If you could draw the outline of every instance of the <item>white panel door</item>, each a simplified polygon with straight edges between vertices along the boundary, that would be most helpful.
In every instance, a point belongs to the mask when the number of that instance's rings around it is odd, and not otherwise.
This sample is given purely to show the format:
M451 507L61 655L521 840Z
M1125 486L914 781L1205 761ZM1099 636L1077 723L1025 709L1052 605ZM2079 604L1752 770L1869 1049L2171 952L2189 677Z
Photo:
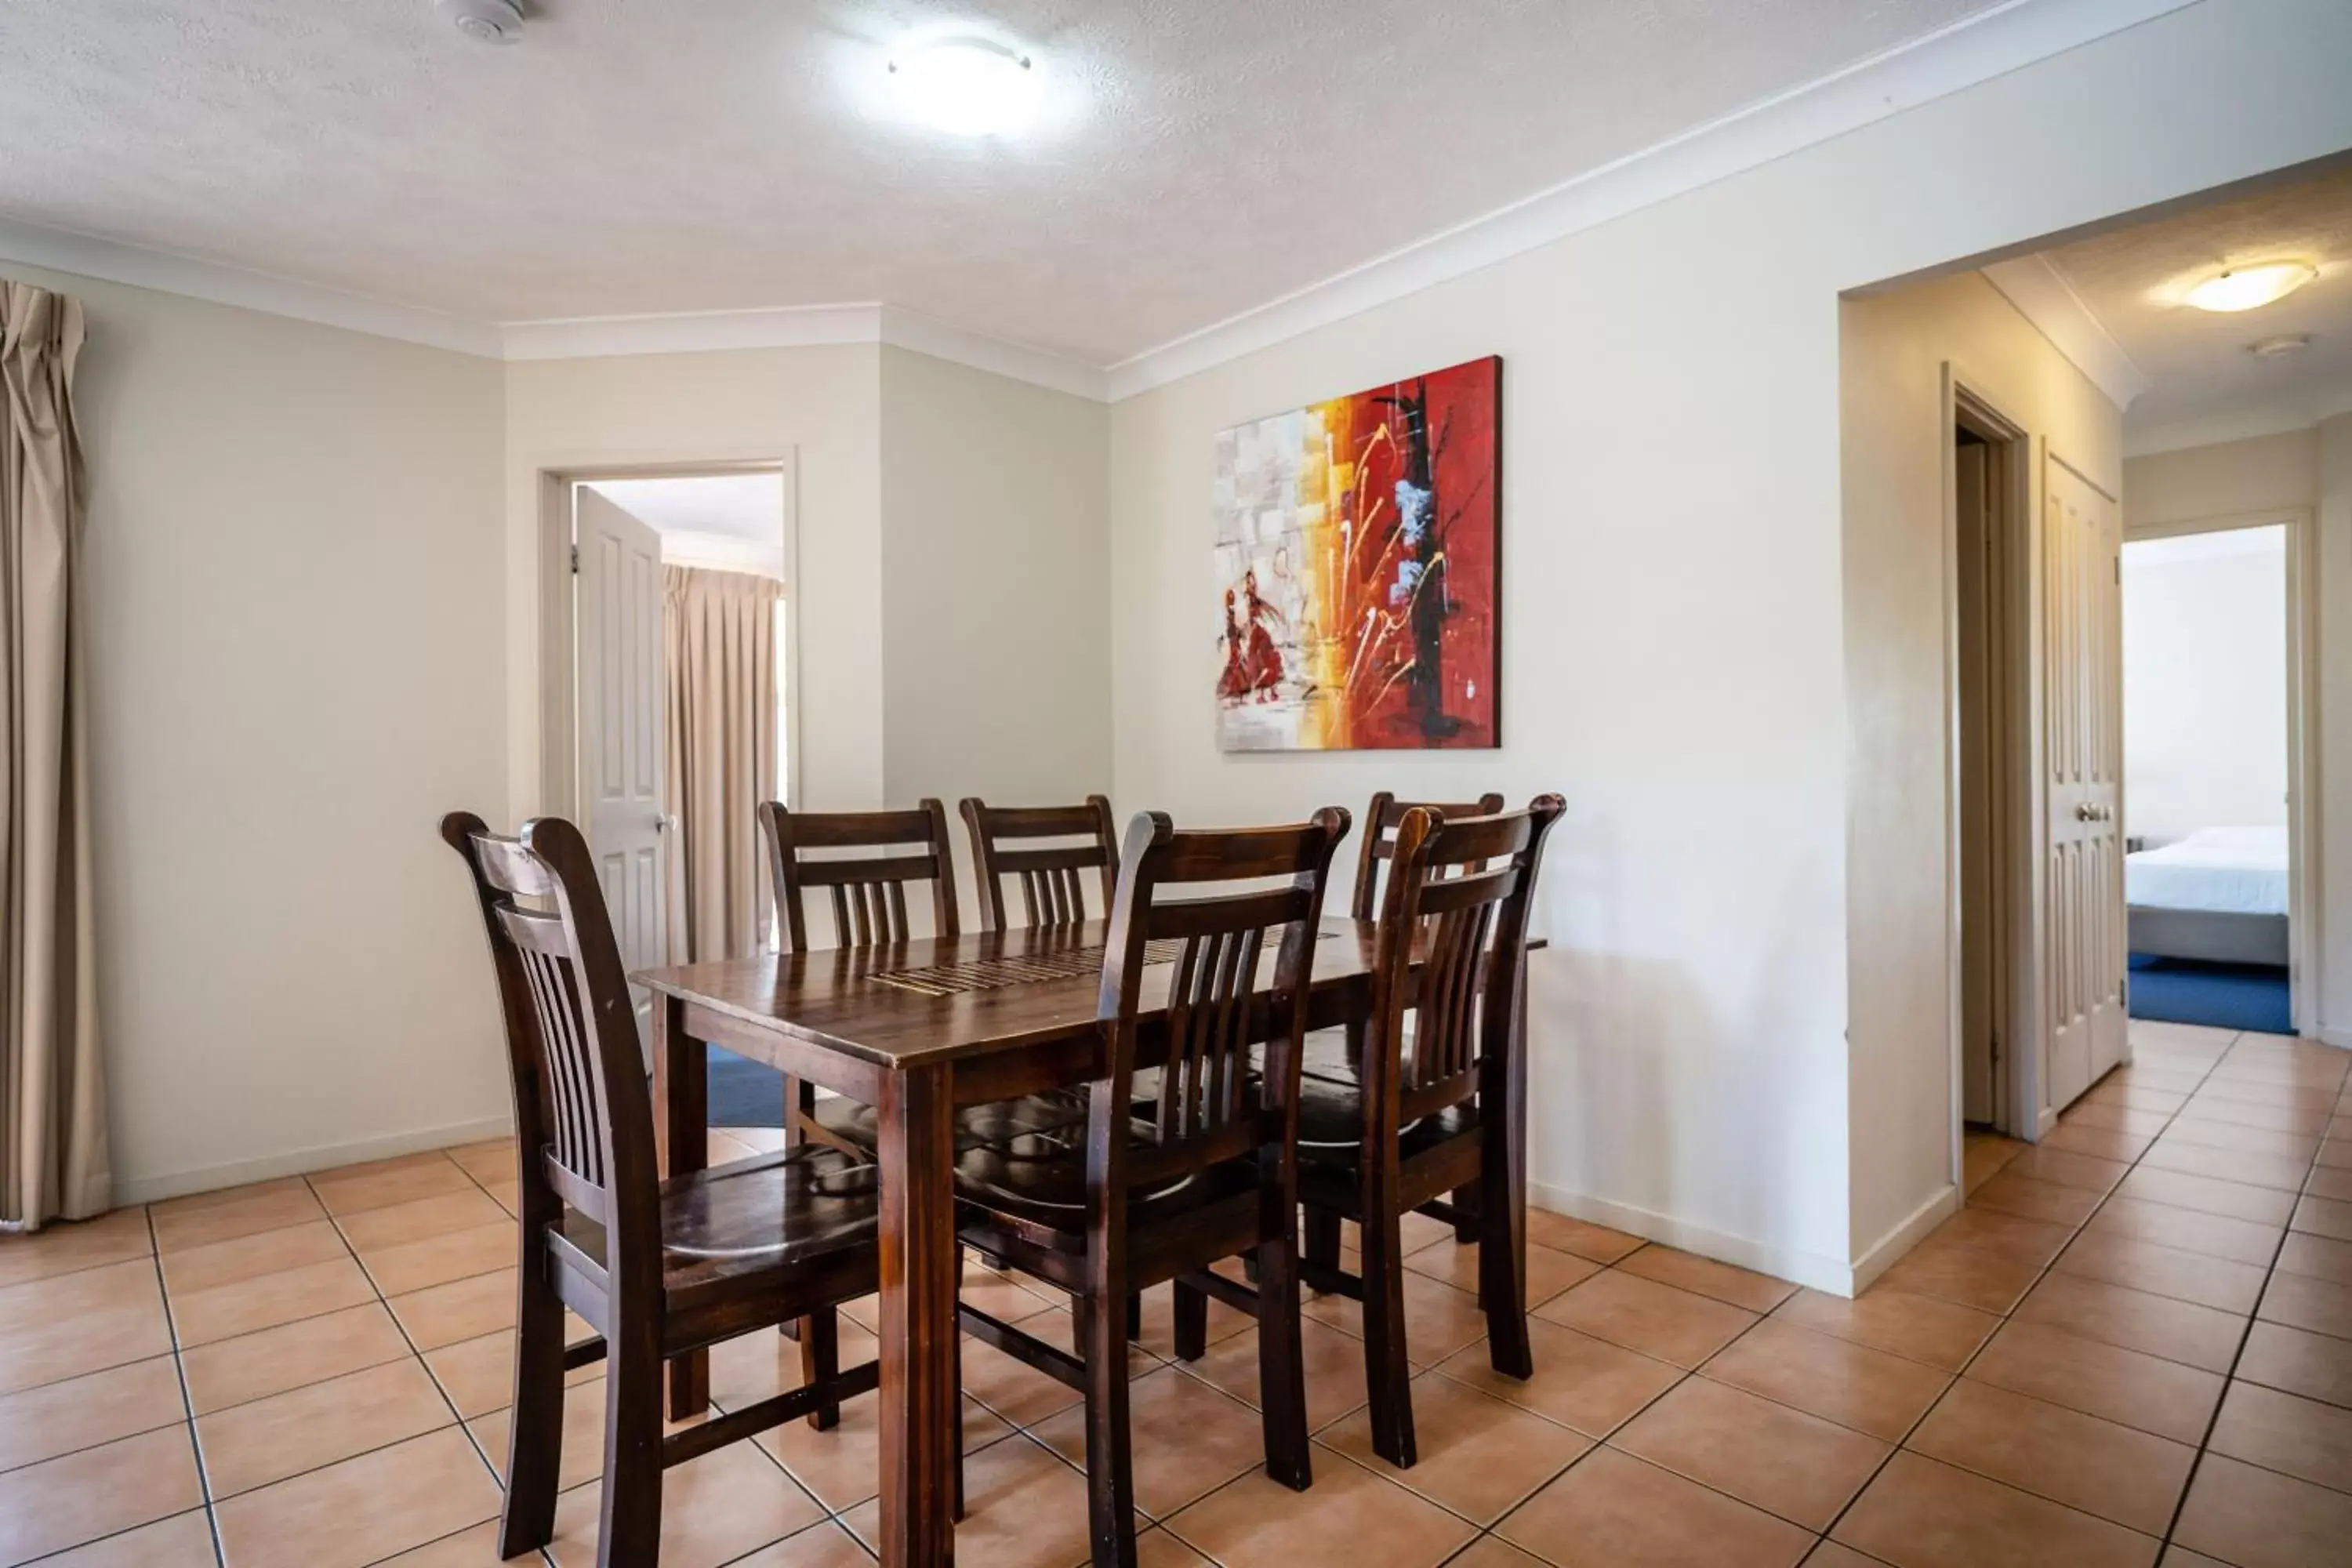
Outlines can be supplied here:
M652 528L593 490L575 487L576 607L581 810L624 963L633 970L667 963L667 862L661 560L658 536ZM641 1039L650 1039L646 1003L640 1002Z
M2043 990L2047 1004L2048 1105L2061 1110L2123 1057L2126 1042L2126 941L2121 830L2119 514L2114 500L2052 454L2045 466L2042 683L2047 817L2044 872Z

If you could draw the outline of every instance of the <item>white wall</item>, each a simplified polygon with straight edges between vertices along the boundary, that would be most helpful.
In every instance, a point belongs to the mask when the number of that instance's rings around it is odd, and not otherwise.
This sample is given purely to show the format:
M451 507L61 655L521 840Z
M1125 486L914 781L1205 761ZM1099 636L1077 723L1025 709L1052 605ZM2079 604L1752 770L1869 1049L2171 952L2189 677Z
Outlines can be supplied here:
M1951 435L1944 403L1947 373L2034 438L2034 451L2064 460L2111 495L2121 492L2120 411L1981 275L1969 273L1846 300L1842 309L1843 534L1848 731L1847 934L1853 1246L1874 1267L1899 1255L1910 1226L1952 1198L1955 1115L1949 1031L1952 1017L1948 780L1953 776L1952 657L1946 500ZM2030 460L2027 517L2040 517L2042 474Z
M488 361L105 282L11 268L9 273L79 297L89 328L75 393L92 495L86 544L100 998L118 1201L133 1201L484 1134L509 1119L495 994L459 863L436 836L438 817L456 805L497 812L506 785L499 515L500 366Z
M1875 1242L1874 1215L1911 1214L1948 1181L1948 1157L1877 1135L1877 1102L1848 1103L1849 928L1900 924L1885 1018L1906 1032L1867 1048L1901 1053L1905 1076L1949 1071L1938 994L1945 952L1917 940L1940 886L1848 886L1851 679L1870 698L1847 617L1914 603L1917 587L1877 570L1933 576L1939 561L1896 546L1847 594L1849 528L1841 509L1839 293L2352 145L2352 109L2329 62L2352 56L2352 11L2326 0L2213 0L1116 405L1112 416L1115 777L1121 809L1157 805L1195 820L1236 820L1360 801L1378 786L1424 795L1567 793L1571 813L1555 839L1542 917L1556 947L1533 967L1531 1174L1540 1199L1834 1288ZM1487 352L1505 356L1505 748L1486 755L1221 757L1211 723L1214 625L1207 515L1213 435L1236 421ZM1941 853L1942 806L1888 817L1895 841L1861 848L1908 859ZM1907 751L1885 781L1919 779L1927 760ZM1907 641L1900 690L1919 676Z
M2287 819L2287 619L2285 527L2274 526L2126 542L2122 563L2126 833L2161 844L2208 826L2284 825Z

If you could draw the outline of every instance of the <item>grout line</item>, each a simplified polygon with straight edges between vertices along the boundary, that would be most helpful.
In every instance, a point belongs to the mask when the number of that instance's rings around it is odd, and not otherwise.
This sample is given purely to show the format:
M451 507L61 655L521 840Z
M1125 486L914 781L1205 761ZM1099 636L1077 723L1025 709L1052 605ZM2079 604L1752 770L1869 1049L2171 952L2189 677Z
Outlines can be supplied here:
M172 1309L152 1206L148 1206L145 1216L158 1293L171 1342L171 1356L181 1393L192 1461L195 1467L206 1526L212 1541L216 1568L226 1568L226 1556L214 1504L209 1469L205 1464L181 1349L177 1321Z

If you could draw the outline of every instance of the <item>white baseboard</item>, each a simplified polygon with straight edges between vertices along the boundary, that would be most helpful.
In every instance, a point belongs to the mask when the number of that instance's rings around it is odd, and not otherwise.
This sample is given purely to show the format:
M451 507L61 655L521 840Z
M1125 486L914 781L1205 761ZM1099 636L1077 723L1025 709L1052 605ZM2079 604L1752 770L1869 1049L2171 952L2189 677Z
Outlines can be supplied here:
M1851 1268L1850 1289L1844 1294L1858 1295L1940 1223L1960 1208L1962 1193L1958 1184L1948 1184L1928 1198L1862 1254Z
M466 1143L509 1134L512 1130L511 1116L498 1117L332 1145L320 1146L212 1166L155 1175L120 1179L114 1184L114 1203L121 1207Z
M2340 1028L2320 1026L2314 1030L2313 1036L2324 1044L2342 1048L2352 1049L2352 1028Z
M1528 1198L1533 1206L1604 1226L1715 1259L1842 1296L1853 1293L1853 1268L1837 1259L1715 1231L1670 1216L1530 1181Z

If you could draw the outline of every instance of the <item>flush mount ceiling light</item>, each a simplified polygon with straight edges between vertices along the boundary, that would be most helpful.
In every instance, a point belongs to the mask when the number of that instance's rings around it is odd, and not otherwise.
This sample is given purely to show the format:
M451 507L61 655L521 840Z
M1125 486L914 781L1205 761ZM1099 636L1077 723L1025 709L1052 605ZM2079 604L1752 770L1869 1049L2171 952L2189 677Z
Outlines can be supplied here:
M2300 289L2316 277L2316 268L2307 262L2288 260L2230 268L2198 283L2188 291L2187 301L2194 307L2209 311L2228 313L2252 310L2271 303Z
M1031 58L992 41L975 38L956 38L905 47L894 52L888 67L895 93L905 113L960 136L983 136L1014 130L1026 123L1035 112L1039 88Z
M2305 333L2274 335L2248 344L2248 352L2259 359L2273 359L2294 353L2309 347L2313 340L2311 334Z
M481 43L509 44L519 41L525 19L519 0L435 0L435 12L468 38Z

